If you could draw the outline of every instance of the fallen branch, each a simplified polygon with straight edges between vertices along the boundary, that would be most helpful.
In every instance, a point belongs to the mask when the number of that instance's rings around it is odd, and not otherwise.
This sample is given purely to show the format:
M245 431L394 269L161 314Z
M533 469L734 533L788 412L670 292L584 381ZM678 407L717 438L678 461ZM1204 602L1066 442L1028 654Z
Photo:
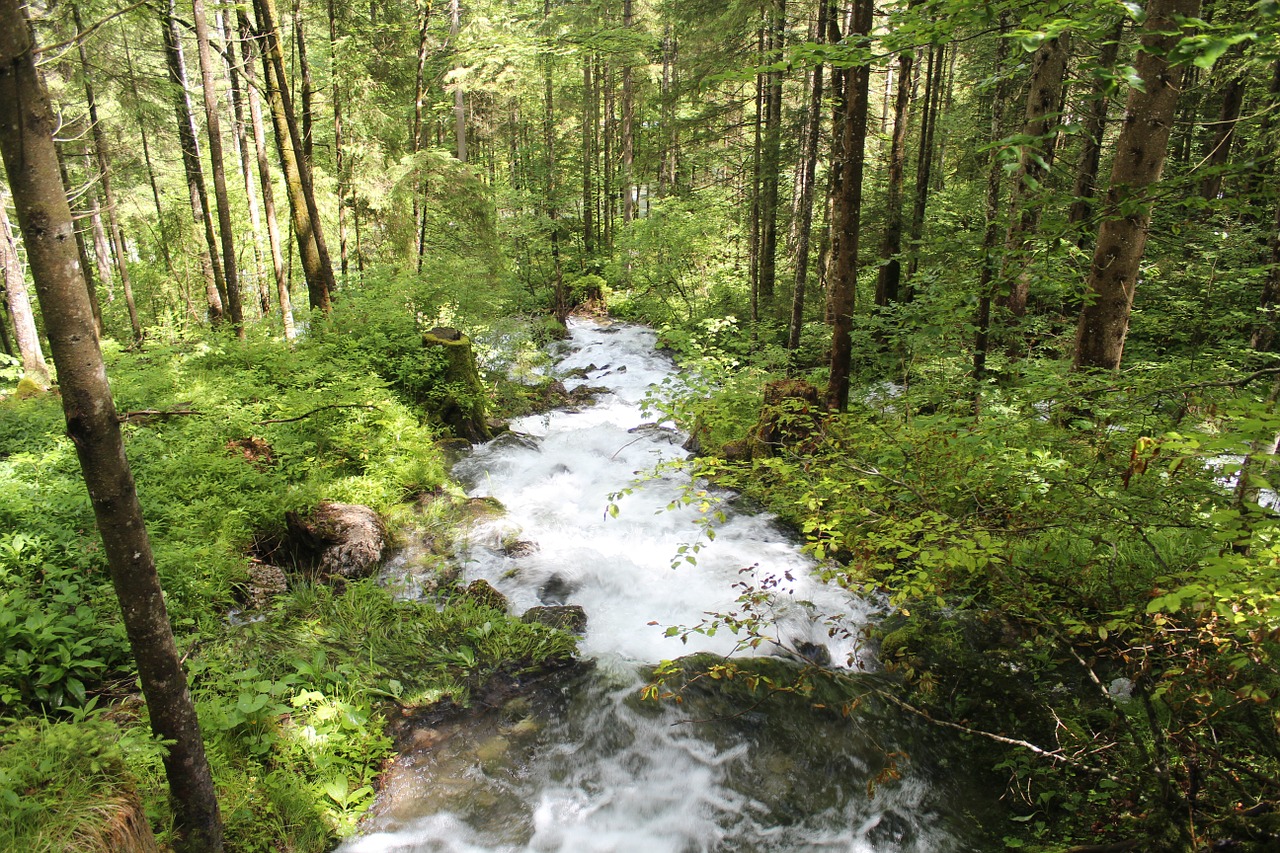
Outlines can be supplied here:
M335 409L350 409L354 408L378 410L380 408L371 404L329 404L331 405L322 406L295 417L274 419L270 419L254 422L254 425L265 425L296 422L304 419L323 411Z
M128 423L140 425L148 424L156 420L161 420L178 416L201 415L206 413L196 410L188 409L152 410L135 410L117 414L117 420L121 423Z

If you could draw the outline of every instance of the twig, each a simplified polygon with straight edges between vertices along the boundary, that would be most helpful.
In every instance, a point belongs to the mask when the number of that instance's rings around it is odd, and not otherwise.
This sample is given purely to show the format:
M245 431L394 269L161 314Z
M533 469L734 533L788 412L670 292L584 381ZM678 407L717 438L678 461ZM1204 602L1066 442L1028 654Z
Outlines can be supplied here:
M69 39L62 42L37 48L33 52L38 56L48 52L60 49L83 41L93 34L108 22L140 7L149 4L151 0L141 0L141 1L113 13L101 19Z
M146 423L155 419L163 419L177 416L204 415L204 412L188 409L181 409L161 410L150 409L146 410L135 410L117 414L117 420L121 423Z
M320 412L333 409L348 409L355 408L379 410L379 407L371 404L329 404L331 405L322 406L295 417L275 419L270 419L254 422L254 425L266 425L295 422L302 420Z

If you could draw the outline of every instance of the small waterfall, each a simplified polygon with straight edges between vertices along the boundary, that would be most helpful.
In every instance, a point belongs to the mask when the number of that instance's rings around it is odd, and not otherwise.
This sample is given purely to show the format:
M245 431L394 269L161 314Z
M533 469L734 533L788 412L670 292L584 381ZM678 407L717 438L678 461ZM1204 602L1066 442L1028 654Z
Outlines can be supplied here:
M557 370L567 384L604 388L594 406L517 420L510 434L477 448L454 469L472 496L497 498L507 513L474 529L465 547L467 579L484 578L505 594L516 612L541 604L580 604L590 618L580 651L597 663L591 672L552 691L516 701L491 719L437 733L438 745L402 759L400 771L363 829L368 833L340 848L347 853L382 851L813 851L956 851L968 849L972 828L962 816L961 778L939 778L933 745L907 721L815 710L805 697L759 705L712 689L692 689L680 705L639 700L649 666L697 651L728 655L740 638L723 628L714 635L667 636L666 626L694 626L712 614L739 610L738 595L746 586L770 590L766 643L754 654L823 646L835 664L857 668L865 664L857 639L871 609L863 600L812 578L813 563L770 517L736 510L730 497L697 487L678 466L659 467L684 457L680 435L668 425L646 423L641 404L650 389L674 374L674 364L655 349L655 334L642 327L574 321L570 345ZM719 512L711 540L698 522Z

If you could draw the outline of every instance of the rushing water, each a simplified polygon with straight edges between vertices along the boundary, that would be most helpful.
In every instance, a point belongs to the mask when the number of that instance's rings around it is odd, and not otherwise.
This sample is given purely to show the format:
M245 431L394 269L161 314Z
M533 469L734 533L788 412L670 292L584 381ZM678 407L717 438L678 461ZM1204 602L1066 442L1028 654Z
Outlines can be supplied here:
M507 508L505 516L475 528L466 547L466 577L486 579L507 596L515 613L540 604L581 604L590 619L580 650L596 664L589 672L476 721L432 731L426 747L403 757L360 836L341 848L347 853L382 851L770 851L945 852L975 849L955 754L904 721L867 710L846 718L797 697L764 703L699 684L680 705L640 701L639 692L649 665L696 651L728 654L737 640L729 631L668 638L665 626L698 624L710 614L734 610L742 584L771 591L766 642L757 653L791 654L824 646L836 666L874 667L856 640L870 609L858 597L812 579L813 564L769 517L736 510L715 494L682 502L695 488L679 470L650 474L660 462L684 457L676 431L646 422L641 405L648 390L672 375L675 366L654 348L654 334L645 328L578 321L557 372L575 383L610 389L590 408L522 419L512 424L513 433L476 449L454 470L473 496L493 496ZM709 541L697 522L718 510L725 514Z

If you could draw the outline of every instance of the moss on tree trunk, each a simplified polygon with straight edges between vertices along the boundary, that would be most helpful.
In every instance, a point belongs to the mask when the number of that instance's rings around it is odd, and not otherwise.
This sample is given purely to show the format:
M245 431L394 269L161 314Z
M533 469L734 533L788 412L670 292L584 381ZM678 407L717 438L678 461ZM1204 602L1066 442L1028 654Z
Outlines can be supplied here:
M435 400L434 416L457 436L473 443L483 442L493 438L486 417L484 388L480 378L469 338L456 329L437 326L423 335L423 346L429 348L437 348L445 355L445 364L439 391Z

